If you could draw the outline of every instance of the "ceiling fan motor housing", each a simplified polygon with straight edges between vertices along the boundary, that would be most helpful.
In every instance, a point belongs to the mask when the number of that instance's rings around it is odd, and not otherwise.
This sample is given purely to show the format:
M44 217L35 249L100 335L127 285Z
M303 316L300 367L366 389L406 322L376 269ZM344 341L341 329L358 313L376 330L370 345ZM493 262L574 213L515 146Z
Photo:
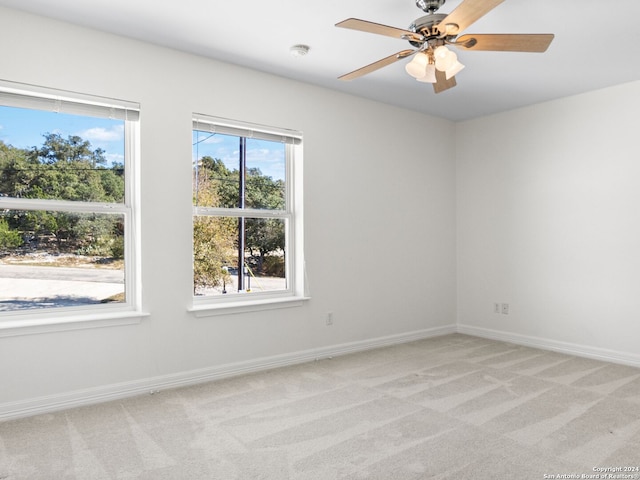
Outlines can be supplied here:
M417 19L410 25L408 29L423 36L425 40L421 42L410 40L408 41L415 47L420 48L424 43L435 44L445 44L444 40L451 41L455 39L455 35L443 37L436 27L440 24L443 19L448 16L445 14L430 14Z
M447 0L416 0L416 5L425 12L429 13L433 13L439 9L445 2Z

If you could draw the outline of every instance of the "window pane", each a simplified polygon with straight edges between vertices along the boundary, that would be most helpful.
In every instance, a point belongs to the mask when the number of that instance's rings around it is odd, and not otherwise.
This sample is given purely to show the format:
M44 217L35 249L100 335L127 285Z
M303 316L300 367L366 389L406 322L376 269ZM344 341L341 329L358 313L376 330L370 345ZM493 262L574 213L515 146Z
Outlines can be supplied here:
M225 268L237 265L238 219L203 216L195 216L193 228L194 289L194 295L200 295L211 294L212 292L221 293L227 279Z
M246 156L246 200L244 205L248 208L285 210L285 144L277 142L251 139L247 139L246 144L247 151Z
M285 219L269 219L197 216L194 220L194 295L222 295L226 294L275 291L287 289L285 262ZM243 261L240 257L240 244L244 242ZM244 268L240 268L241 260L244 264Z
M0 106L0 196L94 202L124 202L124 121L102 118Z
M0 311L85 305L125 301L124 266L124 216L120 214L98 214L43 211L5 211L0 212Z
M211 133L193 130L193 202L194 206L213 207L237 208L239 204L240 183L239 168L239 137Z
M285 143L243 138L237 136L216 134L194 130L193 135L193 202L195 206L230 208L242 208L271 209L285 209ZM241 188L242 183L241 172L243 168L245 173L244 184L244 192Z

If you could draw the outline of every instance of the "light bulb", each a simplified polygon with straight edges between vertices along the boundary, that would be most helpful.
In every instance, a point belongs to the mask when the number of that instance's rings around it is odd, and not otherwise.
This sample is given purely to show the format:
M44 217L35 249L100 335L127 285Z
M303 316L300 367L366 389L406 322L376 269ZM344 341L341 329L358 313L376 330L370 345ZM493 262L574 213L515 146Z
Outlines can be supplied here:
M455 64L457 60L457 55L453 52L448 49L444 46L440 46L435 49L434 53L435 61L435 65L438 70L445 72Z
M433 53L435 59L444 58L446 57L449 51L446 46L442 45L441 45L437 47L436 47Z
M456 61L450 68L445 71L445 75L447 80L454 76L458 73L463 69L466 67L463 64L457 60Z
M437 82L436 75L436 70L435 65L431 64L429 64L428 66L427 64L425 71L426 71L425 75L419 78L417 78L418 81L426 83L435 83Z
M405 67L406 72L415 78L419 78L425 75L427 64L428 66L429 59L427 55L421 52L416 54L412 61L408 63Z

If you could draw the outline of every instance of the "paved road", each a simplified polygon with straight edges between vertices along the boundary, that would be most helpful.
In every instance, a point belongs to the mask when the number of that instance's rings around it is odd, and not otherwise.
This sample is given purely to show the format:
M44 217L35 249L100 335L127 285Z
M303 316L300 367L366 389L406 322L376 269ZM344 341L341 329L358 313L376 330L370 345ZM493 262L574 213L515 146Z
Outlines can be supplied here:
M0 311L5 311L57 306L72 306L94 304L124 291L124 273L120 270L104 269L11 265L0 265Z
M52 267L42 266L14 265L0 265L0 278L34 279L47 280L54 280L75 281L105 283L124 283L124 273L122 270L91 268Z
M124 272L120 270L93 268L77 268L19 265L0 265L0 311L7 311L58 306L73 306L95 304L116 294L124 292ZM285 278L275 278L261 277L250 279L250 287L253 292L282 290L286 288ZM222 293L222 287L199 289L198 294L215 295ZM231 275L231 282L226 286L229 294L237 292L237 275Z
M245 288L250 288L252 292L273 291L286 289L286 281L284 278L270 277L254 277L247 281L245 277ZM217 287L198 288L197 295L215 295L222 294L222 286ZM230 281L226 285L227 293L237 293L237 275L232 274L230 277Z

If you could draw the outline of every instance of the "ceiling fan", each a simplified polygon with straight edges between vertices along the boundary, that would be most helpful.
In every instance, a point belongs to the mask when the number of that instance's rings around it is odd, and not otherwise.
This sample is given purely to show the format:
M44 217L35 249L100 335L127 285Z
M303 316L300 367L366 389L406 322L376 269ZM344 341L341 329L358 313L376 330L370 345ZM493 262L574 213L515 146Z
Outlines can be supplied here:
M463 50L529 52L545 52L554 38L554 34L466 34L458 37L466 28L505 0L465 0L448 15L435 13L447 0L416 0L416 5L428 14L417 19L406 29L402 29L358 19L350 18L336 24L337 27L352 29L406 40L416 49L406 49L339 77L340 80L352 80L389 65L399 60L415 56L405 67L408 73L419 81L432 84L436 94L456 86L456 76L465 66L457 60L457 55L446 46L454 46Z

